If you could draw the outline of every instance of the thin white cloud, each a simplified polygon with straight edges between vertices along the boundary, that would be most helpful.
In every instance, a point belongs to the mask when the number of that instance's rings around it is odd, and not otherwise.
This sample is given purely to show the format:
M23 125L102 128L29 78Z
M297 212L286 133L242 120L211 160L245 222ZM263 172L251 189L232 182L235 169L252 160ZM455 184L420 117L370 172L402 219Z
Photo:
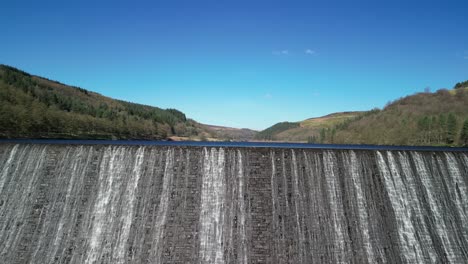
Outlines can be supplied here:
M290 54L289 50L285 49L286 50L277 50L273 51L273 55L281 55L286 56Z
M465 60L468 60L468 51L459 51L461 52L457 52L456 55L457 57Z
M271 99L273 97L272 94L268 93L267 92L264 96L265 99Z
M272 53L273 55L278 56L285 56L294 55L292 54L294 53L287 49L282 49L284 50L274 50ZM309 49L305 49L303 54L310 56L314 56L318 54L317 53L315 50Z
M315 55L316 53L316 51L310 49L306 49L305 52L305 54L310 55Z

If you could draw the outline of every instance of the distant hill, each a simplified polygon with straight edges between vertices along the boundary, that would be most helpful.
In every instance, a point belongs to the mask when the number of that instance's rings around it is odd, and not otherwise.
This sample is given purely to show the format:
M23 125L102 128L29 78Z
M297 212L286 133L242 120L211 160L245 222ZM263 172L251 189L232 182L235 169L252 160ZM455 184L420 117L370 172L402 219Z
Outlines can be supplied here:
M434 93L420 93L402 98L390 103L382 110L378 109L362 112L349 112L337 113L318 118L313 118L294 123L288 128L284 127L284 123L279 123L259 133L257 137L279 141L294 141L318 143L353 144L407 145L468 146L468 81L456 84L453 90L441 89ZM286 129L276 129L282 126Z
M280 122L258 133L256 137L258 139L279 141L300 142L310 141L317 142L319 138L322 129L330 129L346 120L354 118L363 113L361 112L341 112L331 114L321 117L311 118L298 122Z
M185 114L175 109L165 109L117 100L77 87L70 86L26 73L10 66L0 65L0 137L7 138L69 138L92 139L165 139L171 136L178 136L191 138L207 132L198 124L194 121L186 118Z
M220 126L201 124L201 125L205 130L209 132L210 136L215 139L225 140L240 141L249 141L253 140L258 131L253 130L245 128L236 128Z

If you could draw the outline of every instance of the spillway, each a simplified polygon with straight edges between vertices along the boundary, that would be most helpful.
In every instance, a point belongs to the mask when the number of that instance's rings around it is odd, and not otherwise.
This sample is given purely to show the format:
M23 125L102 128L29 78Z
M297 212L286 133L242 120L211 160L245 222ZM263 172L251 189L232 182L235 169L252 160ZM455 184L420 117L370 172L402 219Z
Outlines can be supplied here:
M0 263L291 263L468 263L468 151L373 150L359 149L252 148L246 147L119 145L85 144L24 144L2 143L0 147Z

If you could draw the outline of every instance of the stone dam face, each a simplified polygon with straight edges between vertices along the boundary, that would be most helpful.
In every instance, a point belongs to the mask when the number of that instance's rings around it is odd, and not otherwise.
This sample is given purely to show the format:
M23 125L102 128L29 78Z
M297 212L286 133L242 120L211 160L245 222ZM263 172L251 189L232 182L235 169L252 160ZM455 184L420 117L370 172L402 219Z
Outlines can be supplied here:
M151 146L13 144L12 144L0 144L0 263L468 263L468 152L291 149L216 147L173 147Z

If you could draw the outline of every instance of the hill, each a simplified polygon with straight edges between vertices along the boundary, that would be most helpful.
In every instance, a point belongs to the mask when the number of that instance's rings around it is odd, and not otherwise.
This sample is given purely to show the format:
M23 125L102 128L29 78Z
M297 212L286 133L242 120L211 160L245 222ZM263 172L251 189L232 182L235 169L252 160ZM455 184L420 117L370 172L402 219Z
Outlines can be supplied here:
M337 113L318 118L312 118L296 123L295 127L275 131L269 138L278 141L297 141L319 143L350 144L408 145L468 146L468 82L457 83L453 90L441 89L434 93L424 92L402 98L390 103L383 110L375 109L364 112L351 112ZM279 123L259 133L261 135L282 123Z
M245 128L236 128L220 126L201 124L200 124L204 129L205 130L209 132L209 136L215 139L222 140L245 141L251 141L255 137L258 132L258 131L253 130Z
M312 142L317 142L320 137L321 129L331 129L335 126L349 119L355 118L363 112L341 112L331 114L321 117L311 118L298 122L284 122L278 123L258 133L256 137L257 139L282 141L297 142L303 142L307 141Z
M7 138L65 138L98 139L165 139L171 136L196 137L206 132L201 126L194 121L186 118L185 114L175 109L165 109L117 100L77 87L70 86L30 74L6 65L0 65L0 137Z

